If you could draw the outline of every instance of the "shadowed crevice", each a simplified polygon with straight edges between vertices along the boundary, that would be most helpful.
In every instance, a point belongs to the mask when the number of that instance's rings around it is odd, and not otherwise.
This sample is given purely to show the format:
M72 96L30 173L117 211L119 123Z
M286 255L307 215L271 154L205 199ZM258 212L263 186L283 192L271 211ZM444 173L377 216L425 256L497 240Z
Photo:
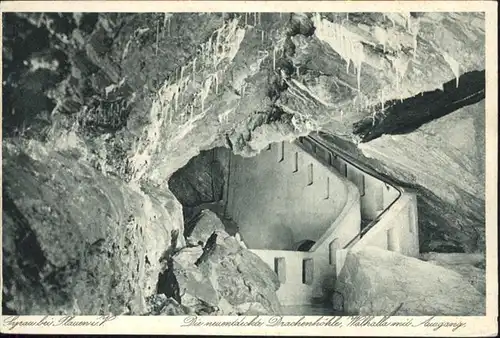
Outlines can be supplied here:
M459 77L459 86L456 85L456 79L451 80L443 85L443 90L437 90L429 92L424 92L403 100L393 100L387 101L383 104L385 108L382 112L382 104L377 105L374 110L377 112L372 116L367 117L353 124L353 133L361 138L361 142L367 142L375 139L385 134L406 134L415 130L424 124L449 114L465 106L479 102L485 98L485 70L480 71L474 71L466 73Z

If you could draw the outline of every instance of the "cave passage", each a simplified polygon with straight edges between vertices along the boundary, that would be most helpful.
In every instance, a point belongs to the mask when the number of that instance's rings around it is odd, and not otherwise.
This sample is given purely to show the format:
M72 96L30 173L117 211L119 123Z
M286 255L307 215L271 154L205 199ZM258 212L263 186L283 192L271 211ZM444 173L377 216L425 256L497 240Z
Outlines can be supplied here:
M178 170L169 180L169 187L183 205L184 223L184 235L187 239L205 214L201 211L207 209L216 214L227 233L234 236L238 234L248 249L300 251L311 251L315 245L340 217L347 217L344 211L353 199L358 203L353 212L360 214L361 221L355 221L353 227L361 230L372 222L397 196L397 191L368 175L340 158L318 148L305 138L300 138L298 142L279 142L270 144L254 157L244 157L232 154L230 150L225 148L215 148L201 153L190 160L186 166ZM218 222L211 218L209 227ZM353 196L356 187L360 195Z
M169 182L169 187L183 205L185 224L185 236L188 237L199 220L203 209L207 209L215 213L224 225L225 231L231 235L238 234L249 249L258 249L308 251L337 218L346 203L347 191L344 180L340 175L321 165L299 147L288 142L272 143L256 156L247 158L232 154L228 149L218 148L202 152L172 176Z

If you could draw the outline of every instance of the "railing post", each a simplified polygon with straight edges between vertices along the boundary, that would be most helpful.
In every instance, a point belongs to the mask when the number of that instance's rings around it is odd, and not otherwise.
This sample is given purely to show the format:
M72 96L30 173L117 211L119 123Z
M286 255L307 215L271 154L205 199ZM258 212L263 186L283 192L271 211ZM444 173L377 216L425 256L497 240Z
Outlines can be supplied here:
M392 228L388 229L387 232L387 250L392 251L398 252L399 250L399 241L397 232L393 226Z
M302 279L303 283L304 284L308 284L308 285L312 284L314 276L314 266L313 259L311 258L310 258L303 259Z
M339 246L339 242L338 238L335 238L329 245L329 264L331 265L335 265L336 263L336 250L340 248Z
M313 165L311 162L308 166L308 186L312 185L314 181L313 170Z
M284 257L276 257L274 260L274 267L275 273L276 273L281 284L284 284L286 281L286 262Z
M326 179L326 195L324 199L329 199L330 197L330 177L327 176Z
M281 142L280 152L280 156L278 162L280 163L284 161L285 153L285 148L284 150L285 146L284 141Z

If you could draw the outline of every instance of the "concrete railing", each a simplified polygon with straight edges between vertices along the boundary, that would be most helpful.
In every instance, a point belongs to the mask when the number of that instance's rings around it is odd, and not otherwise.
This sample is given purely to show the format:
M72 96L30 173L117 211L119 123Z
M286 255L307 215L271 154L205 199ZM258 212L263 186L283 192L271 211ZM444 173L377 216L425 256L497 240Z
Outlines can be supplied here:
M364 236L352 242L344 248L336 252L336 264L337 268L336 272L337 276L343 268L346 256L349 251L369 246L373 246L391 251L398 252L406 256L415 257L419 257L419 247L418 224L416 194L403 191L402 196L387 211L369 230Z
M417 256L419 252L416 201L416 196L395 185L368 168L361 167L346 155L337 150L332 149L315 137L307 137L309 144L299 140L296 144L306 152L315 156L316 160L327 168L333 171L332 156L340 157L345 165L344 177L348 176L349 170L355 170L363 174L363 189L362 193L352 184L348 185L347 199L342 210L336 219L308 252L277 250L263 250L257 249L251 250L267 263L277 274L281 284L277 294L283 305L300 305L311 304L314 299L324 299L325 295L333 291L335 277L340 273L345 261L346 254L349 249L367 246L376 246L405 254L409 256ZM383 207L370 222L361 230L361 209L360 202L361 198L371 198L364 192L365 176L387 185L389 193L382 195ZM318 148L322 151L323 155L318 155Z
M351 238L359 234L361 218L360 213L360 194L358 189L345 177L339 174L332 166L327 164L324 160L307 151L302 144L295 142L296 146L305 151L305 155L318 162L333 174L337 176L340 181L346 182L346 199L341 211L332 223L315 243L309 251L272 250L268 249L250 249L275 271L280 281L281 285L277 293L278 297L283 305L302 305L311 304L311 300L323 298L326 290L332 289L333 285L329 282L336 276L336 252L348 243Z
M367 246L374 246L393 251L399 252L405 255L415 257L419 255L418 223L416 195L407 191L370 169L361 167L352 159L338 149L334 150L316 137L306 137L314 146L307 151L315 153L322 147L323 151L330 155L330 161L323 160L324 165L332 165L331 160L332 153L364 174L383 183L395 192L387 195L392 196L383 201L385 208L368 224L362 229L354 227L344 232L338 232L335 222L311 250L317 257L328 256L335 261L330 267L331 272L323 275L334 277L339 274L343 266L347 250ZM331 244L325 248L325 243ZM345 173L347 177L347 167ZM346 208L346 213L350 209Z
M317 287L318 277L316 268L318 264L312 252L305 252L282 250L271 250L251 249L251 251L257 255L275 271L281 284L277 292L278 298L283 305L297 305L310 304L313 297L314 299L314 291Z
M272 144L256 157L246 158L235 155L231 157L231 167L228 182L227 204L225 212L226 216L238 224L240 235L249 248L272 250L297 250L298 243L305 240L316 242L316 248L321 237L324 242L326 232L331 231L332 223L340 224L345 217L359 208L359 192L354 184L347 177L340 175L334 167L325 165L313 154L307 152L295 142L281 142ZM352 224L360 224L354 220L348 230L352 230Z

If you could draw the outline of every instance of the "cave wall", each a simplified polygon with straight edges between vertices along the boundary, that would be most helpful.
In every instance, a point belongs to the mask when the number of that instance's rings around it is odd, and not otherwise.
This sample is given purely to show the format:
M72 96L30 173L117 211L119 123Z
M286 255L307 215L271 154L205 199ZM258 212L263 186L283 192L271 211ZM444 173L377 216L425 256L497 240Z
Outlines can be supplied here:
M162 267L162 257L172 244L180 246L185 245L182 236L172 243L172 231L183 232L181 205L169 191L147 187L124 185L120 179L103 175L87 163L76 160L74 153L49 150L42 146L28 153L4 140L2 164L3 180L2 232L3 256L3 313L16 313L22 315L53 315L142 314L146 312L146 298L156 292L156 283Z
M360 193L361 218L365 221L370 221L374 219L397 198L399 193L396 189L373 177L364 173L364 172L333 153L331 153L322 148L317 146L306 138L299 138L302 145L316 156L325 162L326 166L329 164L338 171L339 175L346 177L350 181L355 184Z
M263 13L260 24L247 25L243 14L219 13L179 13L167 18L166 13L79 13L5 13L3 34L4 90L2 129L5 137L43 139L45 151L57 150L56 160L51 162L45 154L35 156L22 146L38 166L21 169L33 161L21 157L11 161L4 150L4 192L28 220L5 211L3 215L4 269L10 269L22 277L4 289L4 302L17 305L17 312L93 314L109 310L121 314L120 304L130 304L133 314L140 312L145 295L157 277L159 252L169 245L169 235L162 230L183 228L181 205L166 188L169 177L202 150L222 145L245 155L258 153L268 142L294 138L331 121L337 134L350 134L350 124L371 113L366 107L386 100L402 98L437 88L454 76L439 51L444 50L455 57L461 72L484 68L484 15L480 13L424 13L418 35L418 52L405 73L393 66L406 61L415 48L403 15L396 15L396 24L383 13L352 13L346 23L345 13L331 13L317 22L319 29L329 25L324 19L360 35L356 45L375 46L361 73L346 69L346 60L317 34L310 15ZM413 152L428 136L418 134L413 144L390 144L378 168L406 182L417 182L422 188L419 216L428 213L423 227L425 249L484 250L484 201L477 197L469 176L457 175L451 192L439 184L440 171L457 168L435 160L432 149L441 147L442 140L431 137L420 155ZM50 252L54 242L62 244L58 248L71 257L90 252L74 266L49 255L50 264L34 259L43 255L15 248L26 223L35 235L27 240ZM399 168L391 162L399 157L398 148L409 158L410 168ZM129 213L141 220L137 237L133 222L129 228L122 216ZM402 40L383 43L375 37L380 29ZM452 129L471 114L462 114L437 130ZM114 205L116 213L109 219L94 205ZM103 243L87 230L95 229L97 234L112 232ZM165 216L150 219L151 205ZM51 66L57 60L59 67L32 67L42 60ZM60 145L78 150L78 154L58 151ZM474 118L473 127L480 131L485 121ZM137 263L146 265L146 274L136 274ZM128 196L124 204L113 204L122 194ZM475 135L476 144L484 143L484 133ZM37 267L42 267L44 279L35 278ZM56 215L39 215L40 211L57 210ZM172 92L180 92L181 96L174 106ZM71 186L81 189L73 195L67 191ZM96 194L96 185L108 195ZM32 209L34 201L40 203L40 210ZM478 151L474 163L484 158ZM237 29L232 21L237 15L239 22ZM454 157L461 158L462 150L457 150ZM68 219L63 222L58 219L61 213ZM140 182L154 186L147 189ZM36 271L27 277L27 270Z
M356 145L347 140L329 135L325 137L362 163L389 177L401 186L408 187L417 191L420 245L421 252L435 251L444 252L484 252L485 244L485 129L485 101L464 107L451 114L423 125L411 133L400 135L385 135L369 142Z
M347 200L347 186L351 183L333 171L326 168L310 155L291 142L272 143L270 149L264 149L259 155L249 158L244 158L236 155L231 158L231 165L227 213L239 226L241 236L250 249L293 249L295 244L306 239L316 241L340 214ZM312 181L310 174L311 164L313 172ZM326 187L329 179L329 188Z

